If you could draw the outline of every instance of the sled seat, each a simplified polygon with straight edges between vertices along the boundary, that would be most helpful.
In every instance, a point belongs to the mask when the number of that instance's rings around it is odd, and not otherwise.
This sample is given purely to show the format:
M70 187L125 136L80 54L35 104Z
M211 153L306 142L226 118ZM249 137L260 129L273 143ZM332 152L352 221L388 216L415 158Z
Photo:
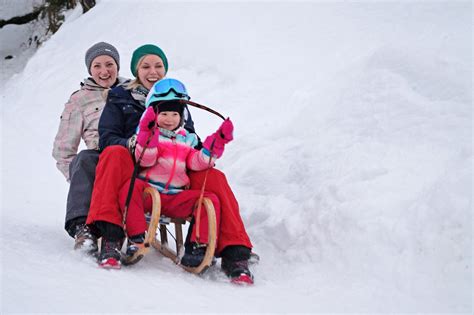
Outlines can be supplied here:
M147 236L145 240L145 247L151 246L158 250L161 254L170 259L187 271L197 274L204 272L211 264L214 256L216 244L216 216L214 207L212 201L207 198L203 198L203 210L207 211L208 223L208 244L203 262L198 267L187 267L180 264L180 259L184 253L184 241L182 228L186 223L191 221L192 217L182 218L177 218L161 216L161 200L158 191L152 187L147 187L144 192L144 197L149 194L152 199L152 213L149 225ZM176 250L170 249L168 241L167 226L174 223L175 235L175 240Z

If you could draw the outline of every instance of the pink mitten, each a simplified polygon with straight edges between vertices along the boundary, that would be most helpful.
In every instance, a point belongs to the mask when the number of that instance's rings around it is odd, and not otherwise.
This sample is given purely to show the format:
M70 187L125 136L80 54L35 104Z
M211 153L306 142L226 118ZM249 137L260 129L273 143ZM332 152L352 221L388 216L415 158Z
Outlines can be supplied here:
M153 128L155 127L156 121L156 115L154 111L153 107L149 106L147 109L141 119L139 125L139 132L137 136L137 142L140 146L145 147L148 140L152 133ZM152 148L153 147L157 147L158 143L158 133L156 133L150 141L146 147Z
M203 143L203 147L206 149L218 158L221 157L224 151L225 144L226 144L233 140L233 131L234 127L230 119L228 117L221 125L217 131L211 135L207 137Z
M221 125L217 131L219 134L219 135L224 142L224 144L226 144L231 141L233 140L233 133L234 127L232 121L229 119L231 118L227 118Z
M140 130L151 130L155 125L156 118L156 114L152 106L149 106L143 115L140 121L139 126Z

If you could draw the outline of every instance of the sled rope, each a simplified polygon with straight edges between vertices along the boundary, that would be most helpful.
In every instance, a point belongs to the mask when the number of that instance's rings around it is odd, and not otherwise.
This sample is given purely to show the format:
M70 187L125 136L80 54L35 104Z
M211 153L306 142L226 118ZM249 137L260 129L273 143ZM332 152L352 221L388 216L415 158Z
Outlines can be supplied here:
M225 118L223 115L216 111L204 105L200 104L187 100L180 99L179 102L184 104L188 104L195 107L205 110L216 115L222 119L225 120Z
M176 102L176 101L182 104L187 104L197 108L205 110L219 117L223 120L225 120L225 117L221 114L215 110L212 109L206 106L189 100L181 99L175 100L177 99L173 99L171 100L166 100L155 102L151 105L154 107L155 111L156 112L159 105L166 102Z
M212 156L215 140L216 139L214 139L210 147L210 154L209 158L208 167L206 170L204 178L199 197L197 205L197 208L195 212L196 232L196 241L199 245L200 237L200 217L202 206L203 201L203 197L205 190L205 188L209 171L211 167Z

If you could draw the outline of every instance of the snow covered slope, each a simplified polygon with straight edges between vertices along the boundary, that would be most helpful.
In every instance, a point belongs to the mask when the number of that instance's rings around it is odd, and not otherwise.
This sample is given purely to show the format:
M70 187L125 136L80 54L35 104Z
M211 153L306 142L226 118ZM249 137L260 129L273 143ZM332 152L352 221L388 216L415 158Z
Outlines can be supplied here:
M470 1L376 2L223 2L111 1L101 0L93 10L65 24L32 58L22 73L7 82L1 92L2 134L1 313L198 313L334 313L339 312L378 313L472 313L472 5ZM146 43L158 44L167 53L170 64L169 76L185 81L193 100L207 105L232 118L236 127L235 137L218 166L227 174L241 205L241 212L262 263L253 268L257 282L250 289L231 286L217 269L202 279L185 273L154 252L134 267L111 272L97 269L95 262L72 251L73 242L63 230L67 185L50 155L63 104L87 74L84 64L85 49L97 41L109 41L121 51L121 76L130 76L129 61L134 48ZM204 136L218 127L220 120L203 111L193 110L198 132Z

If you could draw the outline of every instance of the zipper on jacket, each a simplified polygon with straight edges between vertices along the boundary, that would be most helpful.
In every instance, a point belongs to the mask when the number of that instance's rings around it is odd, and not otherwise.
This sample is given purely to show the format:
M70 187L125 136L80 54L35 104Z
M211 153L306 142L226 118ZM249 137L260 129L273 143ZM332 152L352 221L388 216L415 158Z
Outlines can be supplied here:
M165 186L165 191L168 191L168 188L174 176L177 162L178 151L177 148L176 138L174 137L173 136L172 140L174 151L174 155L173 164L170 176L168 181Z

